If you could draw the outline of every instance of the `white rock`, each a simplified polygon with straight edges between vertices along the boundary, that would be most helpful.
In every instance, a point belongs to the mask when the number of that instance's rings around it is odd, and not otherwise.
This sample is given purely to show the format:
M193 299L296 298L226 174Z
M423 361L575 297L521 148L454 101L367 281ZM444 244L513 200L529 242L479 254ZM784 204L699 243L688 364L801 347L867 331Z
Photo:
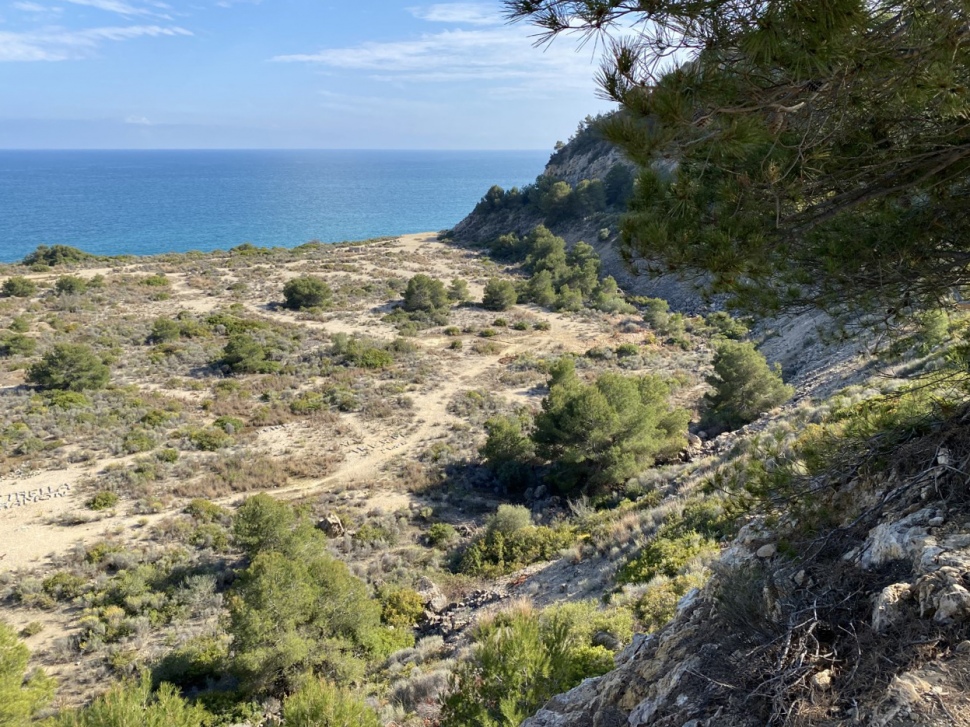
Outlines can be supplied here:
M935 514L934 509L924 509L909 515L899 520L883 523L874 528L870 532L863 550L860 563L864 569L873 569L892 561L907 560L917 562L927 546L936 544L936 540L930 537L927 530L928 522Z
M898 583L886 587L875 597L871 621L873 630L880 634L888 628L903 620L905 616L903 602L910 599L911 593L910 584Z
M959 584L951 584L940 596L934 620L943 623L966 620L970 615L970 592Z
M777 546L774 544L767 544L760 547L756 552L757 557L766 559L772 557L776 554L777 550Z

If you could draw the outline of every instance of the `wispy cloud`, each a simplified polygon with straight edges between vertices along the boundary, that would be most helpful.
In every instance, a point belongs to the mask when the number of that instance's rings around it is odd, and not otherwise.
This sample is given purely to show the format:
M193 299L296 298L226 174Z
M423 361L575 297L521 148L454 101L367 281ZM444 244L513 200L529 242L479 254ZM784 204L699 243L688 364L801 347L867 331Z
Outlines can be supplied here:
M81 30L70 30L53 28L39 31L15 32L0 32L0 62L51 61L62 61L90 57L102 43L129 40L141 37L192 36L190 31L180 27L169 27L154 25L139 25L135 26L90 28Z
M496 4L458 2L460 3L440 3L424 6L417 6L408 8L409 12L416 17L425 21L457 24L480 25L494 25L501 24L503 20L500 7Z
M135 6L123 0L65 0L70 4L89 7L108 12L117 14L128 17L137 16L141 16L156 17L164 19L171 19L169 15L157 11L160 9L167 9L168 6L163 4L153 4L155 9Z
M130 125L134 125L151 126L152 123L147 117L135 115L130 115L125 118L124 123Z
M592 47L579 50L571 43L556 43L540 49L531 45L528 28L517 26L466 30L458 29L423 35L419 39L387 42L366 42L350 47L325 49L312 53L284 55L273 58L275 62L315 64L344 72L355 71L365 72L372 80L401 83L430 83L483 82L482 93L490 93L489 83L500 87L504 97L520 92L543 96L569 88L592 90L595 60Z

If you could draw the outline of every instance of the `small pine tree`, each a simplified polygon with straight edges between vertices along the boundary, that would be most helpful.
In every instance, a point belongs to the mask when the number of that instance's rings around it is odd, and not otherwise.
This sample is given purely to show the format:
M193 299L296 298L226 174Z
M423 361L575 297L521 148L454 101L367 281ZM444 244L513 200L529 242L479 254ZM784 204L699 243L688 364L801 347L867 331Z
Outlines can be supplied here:
M483 301L483 306L486 310L495 311L503 311L508 309L517 303L517 295L515 287L511 281L504 280L497 278L490 278L487 283L484 290Z
M36 284L31 280L22 276L13 276L4 281L2 291L5 296L26 298L34 295L37 290Z
M27 370L27 380L45 389L55 389L77 391L102 389L107 385L110 378L110 369L94 352L91 348L85 345L64 343L56 345L44 355L42 359Z
M409 279L404 295L404 310L411 312L419 311L426 312L435 312L449 307L449 299L448 294L442 282L424 274L418 274Z
M288 309L298 310L323 306L332 299L332 291L328 284L323 279L313 276L301 276L287 282L283 290L285 305Z
M29 652L26 646L20 642L12 628L0 620L0 725L7 727L24 727L33 722L33 718L37 713L53 696L54 682L39 670L25 677L29 658Z
M763 413L787 401L794 393L794 388L783 383L779 364L769 367L764 357L751 343L730 341L724 341L717 346L713 362L714 374L705 379L715 390L705 395L708 410L705 418L708 423L728 428L736 428L753 421Z

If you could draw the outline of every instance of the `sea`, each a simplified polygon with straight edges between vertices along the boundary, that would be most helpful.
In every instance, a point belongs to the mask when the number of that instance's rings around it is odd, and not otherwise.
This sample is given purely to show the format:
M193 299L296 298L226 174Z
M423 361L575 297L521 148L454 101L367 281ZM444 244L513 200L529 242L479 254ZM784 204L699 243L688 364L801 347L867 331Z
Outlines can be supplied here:
M0 262L15 262L40 245L67 244L97 255L151 255L160 253L228 249L240 244L292 247L310 241L335 242L447 229L461 221L494 183L507 189L533 182L549 159L549 151L443 151L279 150L251 151L0 151Z

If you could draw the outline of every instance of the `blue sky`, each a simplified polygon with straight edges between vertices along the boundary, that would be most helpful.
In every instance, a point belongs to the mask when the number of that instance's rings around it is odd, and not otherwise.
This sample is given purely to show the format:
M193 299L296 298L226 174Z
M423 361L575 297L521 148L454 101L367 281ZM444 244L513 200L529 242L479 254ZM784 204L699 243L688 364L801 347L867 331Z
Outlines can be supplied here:
M560 39L542 50L531 46L532 27L504 23L499 2L420 3L413 0L359 0L350 3L315 0L0 0L0 148L314 148L551 149L556 140L567 138L582 117L611 107L596 97L592 79L597 66L592 47L579 49L574 39Z

